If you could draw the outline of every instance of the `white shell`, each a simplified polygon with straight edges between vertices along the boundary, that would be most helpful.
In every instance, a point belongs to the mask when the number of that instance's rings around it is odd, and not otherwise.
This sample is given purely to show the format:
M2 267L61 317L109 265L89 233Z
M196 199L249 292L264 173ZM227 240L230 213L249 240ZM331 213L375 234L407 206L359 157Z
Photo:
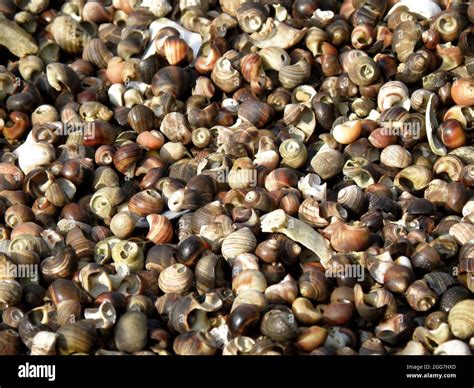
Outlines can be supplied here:
M387 14L384 20L388 20L388 18L395 10L401 6L406 6L411 13L415 14L416 18L425 19L429 19L437 15L441 12L441 7L432 0L402 0L393 6Z
M167 0L143 0L140 5L140 7L145 7L157 17L163 17L169 13L172 9L172 7Z
M32 341L31 355L57 355L56 348L56 343L59 337L59 334L47 331L39 331L34 337Z
M451 340L442 344L434 350L434 355L472 355L471 351L468 345L464 342L460 340Z
M122 106L124 105L123 96L126 90L125 86L123 84L117 83L112 85L111 85L108 91L108 96L110 101L113 106Z
M298 188L302 193L304 198L313 198L319 201L325 201L327 194L327 183L321 184L321 178L316 174L307 174L305 177L300 179L298 183Z
M117 316L116 310L112 304L108 301L104 301L98 308L88 308L84 310L84 315L86 319L90 319L95 321L95 325L97 329L106 329L112 327L115 323Z
M47 143L35 143L32 138L32 136L28 136L27 140L20 146L14 150L14 154L18 157L18 164L21 170L26 174L33 169L37 167L49 165L56 160L55 153L55 148L51 145Z

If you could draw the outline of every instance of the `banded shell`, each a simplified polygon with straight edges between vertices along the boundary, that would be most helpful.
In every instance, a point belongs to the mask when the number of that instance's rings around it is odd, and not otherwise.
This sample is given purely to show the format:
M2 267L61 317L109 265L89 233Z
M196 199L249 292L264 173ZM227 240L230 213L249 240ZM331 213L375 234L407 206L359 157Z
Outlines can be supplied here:
M50 27L50 30L58 46L67 52L73 54L81 53L85 45L90 37L86 30L74 19L68 15L62 15L56 17Z
M234 261L240 254L245 253L253 252L257 245L257 241L255 236L249 228L246 227L239 230L228 235L224 240L222 244L222 253L225 259L232 265Z
M186 266L182 264L177 263L166 268L161 272L158 280L158 284L161 290L166 293L184 293L190 289L193 282L193 274L191 270Z
M456 304L451 310L448 317L448 321L451 330L454 335L459 338L464 339L468 339L474 335L474 300L470 299L468 300L464 300Z

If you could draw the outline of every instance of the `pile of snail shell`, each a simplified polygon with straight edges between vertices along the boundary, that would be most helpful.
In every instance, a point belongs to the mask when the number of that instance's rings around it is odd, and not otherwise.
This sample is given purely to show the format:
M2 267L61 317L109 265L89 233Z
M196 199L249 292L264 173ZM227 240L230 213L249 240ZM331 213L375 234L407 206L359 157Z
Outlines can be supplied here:
M474 343L474 3L460 0L278 0L142 0L0 1L0 354L65 355L77 354L218 355L385 355L472 354ZM37 269L36 277L10 269Z

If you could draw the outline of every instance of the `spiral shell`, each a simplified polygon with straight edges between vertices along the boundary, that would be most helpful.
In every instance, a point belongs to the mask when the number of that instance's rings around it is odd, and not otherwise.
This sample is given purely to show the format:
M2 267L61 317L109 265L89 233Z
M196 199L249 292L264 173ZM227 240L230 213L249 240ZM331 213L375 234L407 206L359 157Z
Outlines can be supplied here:
M104 42L97 38L95 38L90 40L85 44L82 56L83 59L90 62L94 64L98 67L103 69L107 68L109 61L112 59L113 55L109 50Z
M0 310L4 310L8 307L17 305L20 301L22 294L22 287L17 281L13 280L0 280Z
M305 59L301 59L293 65L288 65L281 67L278 76L280 82L283 87L290 89L292 89L308 80L311 72L311 66Z
M224 57L220 57L217 61L211 74L211 78L215 85L225 92L228 93L232 92L236 90L240 87L242 81L240 73L235 69L234 69L230 60Z
M125 174L133 175L135 171L135 167L142 155L142 149L135 143L130 143L125 145L124 145L117 149L114 155L113 160L114 165L117 169L119 171Z
M302 274L298 281L300 293L303 297L320 302L325 301L329 296L329 288L326 277L324 273L316 270L311 270Z
M474 305L474 300L467 300L461 301L454 306L449 313L448 320L449 325L452 332L456 337L463 339L468 339L474 335L474 321L473 317Z
M344 157L341 152L333 149L329 147L325 148L324 145L318 152L311 160L311 165L314 170L321 178L326 180L331 178L335 176L340 173L344 164Z
M69 15L62 15L56 17L50 27L50 29L55 41L58 45L60 47L67 52L73 54L77 54L81 52L90 37L86 30L75 20Z
M144 260L143 251L137 243L130 241L125 241L120 242L116 244L112 247L112 258L117 266L125 266L129 268L131 272L135 272L143 269L144 264Z
M253 252L257 245L257 241L255 236L249 228L246 227L239 230L228 235L224 240L222 244L222 253L224 257L231 265L238 256L243 253Z
M366 203L366 199L364 193L361 188L356 185L351 185L342 189L338 192L337 201L347 209L357 214L362 214L365 208Z
M306 147L303 142L299 141L295 139L288 139L283 141L279 148L279 151L282 158L281 165L286 166L297 169L301 167L305 164L308 155Z
M156 244L165 244L171 242L173 235L173 227L171 221L167 218L161 215L155 214L151 214L147 216L147 220L150 226L149 231L146 238Z
M194 278L192 271L186 266L182 264L177 263L166 268L161 272L158 280L158 284L161 290L166 293L178 293L182 294L189 290L193 282Z
M240 27L243 31L250 34L259 30L263 25L268 15L268 13L262 4L254 2L244 2L236 9L236 17Z
M402 147L398 145L390 145L383 149L380 156L380 159L383 164L390 167L402 168L406 168L412 164L412 157L409 151Z
M413 53L417 43L421 38L421 30L420 26L416 21L412 20L408 20L399 24L397 28L394 31L392 39L392 46L397 54L398 59L402 62L406 62L409 55Z

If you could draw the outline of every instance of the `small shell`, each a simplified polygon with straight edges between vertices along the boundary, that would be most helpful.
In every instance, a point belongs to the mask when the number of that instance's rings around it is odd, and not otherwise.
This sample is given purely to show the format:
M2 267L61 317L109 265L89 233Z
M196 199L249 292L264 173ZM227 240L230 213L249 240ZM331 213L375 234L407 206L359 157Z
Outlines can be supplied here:
M474 106L474 82L472 78L465 78L454 81L451 90L452 97L455 103L460 105L467 106Z
M236 17L240 27L243 31L250 34L259 30L263 25L268 16L268 12L262 4L253 2L243 2L236 11Z
M105 43L101 40L97 38L93 38L85 44L82 56L83 59L94 64L98 67L102 69L107 68L109 61L112 59L113 55L108 49Z
M426 167L419 165L414 165L405 168L396 175L394 182L395 186L401 190L412 191L416 191L424 189L428 186L432 179L432 171Z
M190 144L192 140L192 131L186 118L183 113L177 112L170 112L164 117L160 127L160 131L172 142L180 142L184 145Z
M258 52L262 60L262 65L265 70L271 69L272 70L279 71L285 66L290 65L291 59L287 52L284 49L273 46L264 48Z
M425 280L416 280L406 291L406 297L408 302L412 308L416 311L427 311L431 309L437 301L437 296L428 286Z
M297 282L290 276L292 275L287 275L282 281L276 284L269 286L265 291L265 296L270 303L278 303L291 304L296 298L298 294L298 287Z
M390 16L396 13L397 8L404 9L406 6L406 10L418 18L423 19L430 19L437 15L441 12L441 8L437 3L432 0L419 0L415 2L408 0L401 0L401 1L393 5L385 16L385 21Z
M286 166L297 169L301 167L305 164L308 155L306 147L303 142L299 141L295 139L288 139L283 141L279 148L279 152L282 158L281 165Z
M149 189L140 192L136 194L130 198L128 205L129 210L134 213L142 217L152 214L159 214L163 209L164 205L164 201L161 196L156 190Z
M49 356L53 355L57 355L57 343L59 336L59 334L47 331L39 331L33 338L31 349L31 355L45 355Z
M115 328L114 336L114 340L118 350L130 353L137 352L144 349L148 339L147 322L146 315L141 312L135 311L129 311L120 317Z
M172 224L170 220L164 216L156 214L151 214L147 216L147 220L150 226L149 231L146 237L148 240L153 241L154 244L165 244L171 242L173 235L173 228Z
M402 147L398 145L390 145L383 149L380 155L380 161L385 165L391 167L402 168L406 168L412 164L412 157L409 151Z
M298 333L298 327L291 310L286 311L274 309L269 311L263 316L261 324L261 332L265 335L277 341L287 341L292 339L296 337Z
M216 86L226 93L230 93L238 89L241 84L242 79L240 74L237 70L233 68L231 61L228 58L222 57L217 60L217 61L211 74L211 78L214 82Z
M318 202L314 198L308 197L303 201L299 207L298 212L298 218L316 227L324 227L330 223L320 215L320 210Z
M19 303L21 298L22 292L22 287L17 281L13 280L0 280L0 310L3 310L11 306L14 306Z
M24 143L13 152L18 156L18 164L22 171L26 174L32 170L37 167L44 167L50 165L55 159L55 152L54 148L51 144L45 143Z
M350 144L354 142L361 134L362 128L360 121L354 120L356 121L348 121L341 124L337 125L333 128L332 135L336 141L342 144Z
M91 354L93 350L97 345L98 336L94 326L88 321L85 320L67 324L58 329L57 334L59 334L58 343L59 355L68 355L76 353L80 353Z
M348 70L348 75L351 81L355 84L359 86L367 86L373 83L379 78L380 74L380 70L378 64L371 58L367 56L360 56L355 58Z
M395 51L400 62L406 62L409 55L413 53L417 43L421 38L421 28L417 21L411 20L407 20L399 24L395 29L393 33L392 40L392 46Z
M435 355L444 355L455 356L472 355L471 351L469 347L465 342L458 340L452 340L445 342L436 348L433 353Z
M143 269L144 263L144 258L142 249L134 242L125 240L120 242L116 244L112 247L112 257L117 267L123 265L129 268L131 272L135 272Z
M267 287L267 283L265 278L261 271L255 270L244 270L235 277L232 282L232 289L236 295L238 295L247 291L251 290L253 291L264 292Z
M380 89L377 98L377 105L380 112L382 112L385 110L397 105L401 105L403 107L408 111L411 104L408 89L406 85L399 81L391 81L384 84Z
M164 56L171 65L176 65L188 62L191 57L192 59L192 52L186 41L178 37L174 36L169 36L165 41L163 45L163 52Z
M287 168L278 168L269 173L265 181L265 188L269 191L278 190L284 188L296 187L299 178L295 170Z
M224 269L224 260L219 256L210 253L205 255L200 259L196 265L195 272L197 287L198 291L202 294L225 285L226 285L223 269Z
M330 293L327 280L325 275L323 272L315 270L311 270L302 274L298 281L299 289L301 295L305 298L319 302L324 302L328 298Z
M311 66L305 59L301 59L293 65L288 65L284 66L280 69L278 77L280 82L282 86L288 89L292 89L308 80L311 72Z
M342 153L329 147L323 146L318 152L311 160L311 166L314 170L322 179L326 180L331 178L335 176L340 173L344 164L344 157Z
M449 234L455 238L456 240L461 246L465 244L470 240L474 239L474 225L472 224L462 222L454 225L449 229Z
M351 185L342 189L338 192L337 201L341 204L347 209L357 214L362 214L365 208L366 200L364 193L361 188L356 185Z
M194 279L192 271L186 266L178 263L170 266L164 269L160 274L158 281L159 286L162 291L166 293L178 293L182 294L189 290L192 284Z
M257 245L257 241L255 236L250 229L246 227L239 230L228 235L224 240L222 244L222 253L225 259L232 265L233 262L240 254L245 253L253 252Z

